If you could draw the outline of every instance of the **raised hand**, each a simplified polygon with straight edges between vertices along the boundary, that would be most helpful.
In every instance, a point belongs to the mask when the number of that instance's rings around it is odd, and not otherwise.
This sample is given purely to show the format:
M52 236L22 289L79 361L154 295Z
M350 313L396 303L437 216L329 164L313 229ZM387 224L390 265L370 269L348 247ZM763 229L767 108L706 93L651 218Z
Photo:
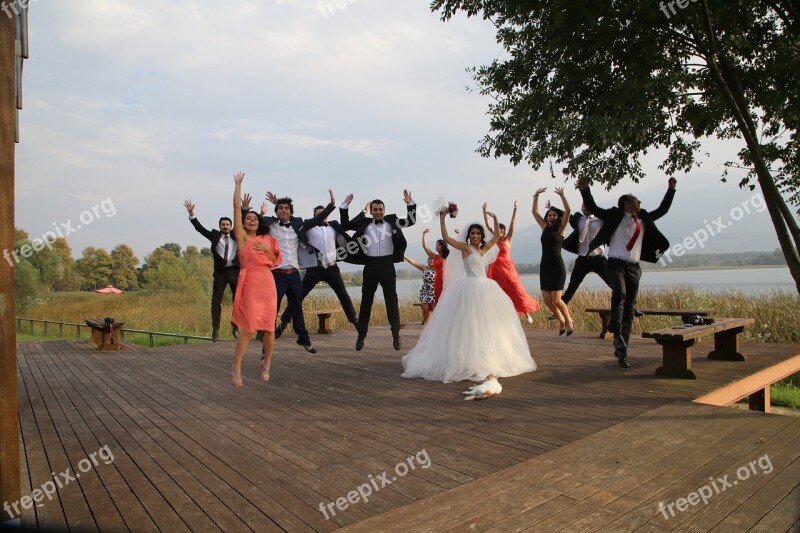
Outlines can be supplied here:
M429 234L430 230L429 228L425 228L423 231L423 235Z
M262 202L261 206L261 210L260 213L262 216L266 215L268 211L268 207L267 202Z
M564 188L562 187L556 187L554 190L554 192L558 195L563 197L564 195Z
M514 209L518 209L519 204L518 200L515 199L513 206Z
M369 214L370 212L370 210L371 202L367 202L367 203L364 208L363 211L365 214Z
M482 212L486 213L487 211L488 202L484 202L482 206Z
M544 206L546 210L549 210L551 207L552 206L550 200L548 199L545 204L545 206Z
M331 204L335 206L335 197L333 192L332 189L329 189L330 201Z
M674 177L670 177L668 181L668 185L670 189L675 189L677 182L677 181Z
M190 216L194 216L194 211L195 205L192 203L190 199L187 199L183 204Z
M403 197L406 204L410 204L414 203L411 194L409 190L404 190L403 193Z
M243 195L242 206L242 210L249 211L252 198L251 194L246 193Z
M241 184L244 178L245 174L242 172L236 172L238 173L234 174L234 179L235 183Z
M546 192L547 188L545 187L537 190L536 191L534 195L535 196L537 196L544 192Z
M346 196L343 203L347 206L349 207L349 206L352 201L354 197L352 193Z
M278 196L275 194L271 191L267 191L266 195L266 199L274 205L277 205Z

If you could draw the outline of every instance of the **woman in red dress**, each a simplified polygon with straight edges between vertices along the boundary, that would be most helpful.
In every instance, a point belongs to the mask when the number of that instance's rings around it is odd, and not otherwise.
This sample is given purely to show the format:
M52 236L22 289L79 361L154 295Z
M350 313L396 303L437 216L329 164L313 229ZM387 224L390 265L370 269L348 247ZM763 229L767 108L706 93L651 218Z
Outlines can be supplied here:
M245 174L240 172L234 175L235 184L234 199L234 226L233 231L237 246L239 262L241 267L232 316L232 320L240 329L235 351L235 360L231 369L232 381L235 387L242 387L241 364L249 341L256 331L264 331L263 339L264 357L261 369L261 380L269 381L270 364L275 339L274 334L277 305L276 288L271 268L281 263L281 254L276 240L267 234L258 235L259 220L257 214L251 210L242 218L242 207L241 184Z
M507 233L505 225L499 224L500 239L498 243L499 253L497 258L488 266L487 277L496 281L513 302L515 309L520 316L525 315L528 323L532 323L533 319L530 313L539 310L540 304L528 294L520 279L514 263L510 256L510 252L518 207L518 201L515 200L511 221ZM484 214L487 229L491 227L488 220Z
M433 285L434 291L434 300L431 306L431 310L435 308L443 289L445 260L448 256L450 251L446 242L442 239L438 239L436 243L436 254L428 248L426 238L430 229L426 228L423 232L422 241L422 245L424 250L428 256L433 262L433 268L435 273Z

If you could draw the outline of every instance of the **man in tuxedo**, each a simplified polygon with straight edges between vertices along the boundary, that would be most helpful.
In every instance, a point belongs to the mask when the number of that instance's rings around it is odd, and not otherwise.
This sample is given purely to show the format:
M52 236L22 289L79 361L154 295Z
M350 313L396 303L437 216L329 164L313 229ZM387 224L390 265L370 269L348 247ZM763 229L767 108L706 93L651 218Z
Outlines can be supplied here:
M416 206L409 191L404 190L404 200L407 205L407 218L401 219L394 214L385 215L385 203L377 199L367 204L372 217L367 217L363 211L351 220L349 216L349 205L353 195L346 199L340 211L341 226L346 230L355 230L353 239L358 245L357 250L345 261L357 264L363 264L362 299L358 319L360 329L355 346L357 351L362 349L367 335L374 295L379 284L382 288L393 340L393 348L399 351L401 347L399 334L400 322L398 300L396 290L396 274L394 263L403 262L407 243L401 229L414 225L416 221Z
M335 203L333 192L330 191L330 202L326 208L321 205L314 208L314 217L305 223L315 224L307 230L308 244L298 251L298 261L301 269L306 269L302 281L302 299L304 299L319 282L323 281L327 283L335 293L349 322L353 323L358 331L359 327L355 308L347 291L337 263L341 250L345 250L349 241L349 237L338 221L328 221L328 215L333 211ZM276 337L280 336L291 318L292 309L288 306L281 316L280 322L275 331ZM352 200L352 194L347 197Z
M231 219L227 217L220 217L219 222L219 230L215 229L210 231L203 227L194 214L195 205L189 199L183 203L190 216L190 221L196 230L210 241L214 263L211 311L212 321L212 342L218 341L221 316L221 304L226 286L230 287L233 300L235 296L240 268L237 255L236 239L231 235L232 225ZM231 321L233 337L238 338L238 326Z
M614 342L615 354L621 367L628 368L627 350L632 324L635 304L641 275L640 260L655 263L660 255L669 248L669 242L656 226L655 221L667 213L673 201L677 180L671 177L668 181L668 190L658 208L651 212L641 209L639 200L629 193L619 198L617 207L604 209L597 206L587 185L580 186L580 191L587 209L603 221L603 225L597 235L589 244L589 250L606 243L609 247L609 257L606 270L608 282L612 290L610 331L614 334Z
M327 215L305 221L300 217L293 216L294 211L292 199L287 197L279 198L269 190L266 198L275 205L275 216L263 216L260 220L259 232L265 231L277 240L283 261L272 270L276 286L278 312L285 295L287 299L287 310L290 310L293 327L298 336L297 343L305 348L310 353L317 353L310 340L309 334L305 326L302 304L303 289L299 271L300 267L299 261L301 245L308 245L307 230L320 221ZM328 214L335 208L330 204ZM276 338L280 336L276 329Z
M593 271L610 287L606 272L607 261L604 254L604 248L602 244L596 248L589 249L590 242L596 237L603 225L602 220L590 213L586 208L585 204L581 204L581 211L572 215L569 222L574 231L563 241L562 249L578 255L571 273L568 286L562 297L564 304L569 302L588 273Z

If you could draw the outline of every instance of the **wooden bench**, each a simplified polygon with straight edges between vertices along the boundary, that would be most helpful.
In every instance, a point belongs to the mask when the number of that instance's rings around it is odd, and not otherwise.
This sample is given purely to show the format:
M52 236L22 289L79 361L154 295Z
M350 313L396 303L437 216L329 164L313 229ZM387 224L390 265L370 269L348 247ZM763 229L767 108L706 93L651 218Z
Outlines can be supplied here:
M118 322L110 318L87 318L84 323L91 328L92 336L88 344L100 350L117 350L123 348L119 341L119 334L124 322Z
M342 309L329 309L327 310L317 310L311 311L318 316L319 326L317 332L319 334L332 334L333 330L331 326L331 322L332 314L338 312L342 312Z
M672 309L636 309L644 315L671 316L680 316L683 324L688 322L689 318L696 315L703 316L708 316L714 312L713 310L694 310ZM593 313L598 313L601 321L601 330L599 338L604 339L612 338L613 334L608 331L608 327L611 319L611 310L608 308L586 308L584 312Z
M753 324L756 320L749 318L717 318L713 324L688 327L667 328L643 333L642 338L652 338L663 347L663 365L656 370L655 374L659 376L687 379L697 379L696 374L691 369L691 347L702 337L714 334L715 349L708 355L708 359L736 361L744 361L745 357L740 351L740 334L747 325Z

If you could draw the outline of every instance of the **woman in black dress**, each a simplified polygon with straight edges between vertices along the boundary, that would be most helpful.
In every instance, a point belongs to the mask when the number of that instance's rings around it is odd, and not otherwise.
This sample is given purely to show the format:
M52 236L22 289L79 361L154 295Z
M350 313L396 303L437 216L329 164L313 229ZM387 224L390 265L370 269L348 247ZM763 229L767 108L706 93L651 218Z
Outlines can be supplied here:
M561 299L566 277L566 270L561 253L565 230L569 222L570 208L563 189L559 187L553 190L561 197L565 211L550 206L543 217L538 212L538 198L541 193L546 192L546 188L538 189L534 195L532 212L536 221L542 229L541 241L542 245L542 255L540 265L540 286L544 302L559 321L559 335L563 335L566 331L568 337L573 333L574 327L568 306Z

